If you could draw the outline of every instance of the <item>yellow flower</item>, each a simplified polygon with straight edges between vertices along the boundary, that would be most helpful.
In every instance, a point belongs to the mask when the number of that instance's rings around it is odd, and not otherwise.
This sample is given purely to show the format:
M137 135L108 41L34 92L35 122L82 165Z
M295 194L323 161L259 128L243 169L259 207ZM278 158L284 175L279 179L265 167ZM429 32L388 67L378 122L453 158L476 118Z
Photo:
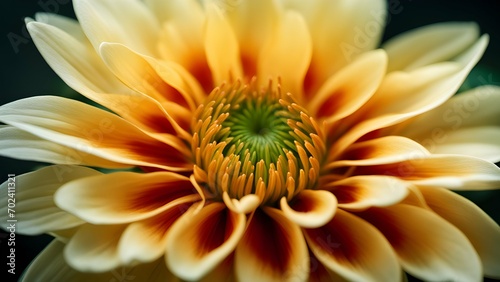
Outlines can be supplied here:
M500 227L474 204L447 189L464 190L494 189L500 187L500 169L492 163L500 161L499 88L483 87L452 97L486 48L488 36L479 37L478 26L469 23L437 24L396 37L377 50L383 25L385 1L324 1L262 0L240 1L151 0L146 1L74 0L77 21L51 14L39 14L26 25L38 49L55 72L72 88L110 111L60 97L42 95L0 106L2 155L56 164L17 177L17 231L26 234L49 233L57 237L32 264L25 275L25 281L111 281L119 277L141 281L234 281L400 281L406 272L421 279L437 281L480 281L483 275L500 278ZM8 182L1 185L2 225L7 221ZM107 174L87 167L115 169Z

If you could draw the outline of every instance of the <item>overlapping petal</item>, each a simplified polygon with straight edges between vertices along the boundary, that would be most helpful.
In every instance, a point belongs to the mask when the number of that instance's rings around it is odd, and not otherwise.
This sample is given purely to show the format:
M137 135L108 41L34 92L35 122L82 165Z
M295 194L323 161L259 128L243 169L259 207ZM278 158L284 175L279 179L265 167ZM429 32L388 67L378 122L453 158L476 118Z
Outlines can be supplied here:
M393 249L398 255L400 263L407 272L416 277L424 280L443 281L480 281L482 277L481 263L477 253L465 235L454 226L430 211L409 205L396 205L391 207L381 208L374 208L362 213L363 217L380 230L391 244Z
M5 205L2 205L2 213L0 217L2 223L2 227L5 228L9 226L8 220L15 220L16 231L23 234L36 235L58 230L66 229L81 225L85 222L77 217L59 208L54 202L54 194L59 187L73 180L89 177L102 174L90 168L75 166L54 165L46 167L36 171L20 175L5 182L0 187L0 198ZM12 213L15 217L8 217ZM12 205L7 205L7 203L12 203Z
M337 200L335 196L328 191L320 190L316 191L312 190L304 190L294 197L294 198L290 203L284 196L280 201L280 206L283 213L287 218L302 227L313 228L322 226L332 219L337 209Z
M60 188L55 195L55 200L58 206L92 223L99 224L118 224L131 222L148 218L181 204L195 202L201 198L197 191L188 178L175 173L165 172L146 173L118 172L115 173L92 177L71 182Z
M347 212L340 209L332 220L324 226L314 229L304 229L304 233L309 246L314 254L323 265L343 278L350 281L399 281L401 272L400 267L395 254L384 236L372 226L363 220Z
M251 219L243 237L237 247L235 254L235 264L236 276L238 280L243 282L260 281L306 281L309 273L309 258L306 244L299 227L288 219L285 216L281 211L273 208L263 208L256 211Z
M198 212L193 208L180 218L173 226L167 238L167 246L166 261L171 271L183 279L194 280L198 280L214 269L232 253L245 232L246 222L246 215L235 213L228 209L221 203L212 203L204 207Z

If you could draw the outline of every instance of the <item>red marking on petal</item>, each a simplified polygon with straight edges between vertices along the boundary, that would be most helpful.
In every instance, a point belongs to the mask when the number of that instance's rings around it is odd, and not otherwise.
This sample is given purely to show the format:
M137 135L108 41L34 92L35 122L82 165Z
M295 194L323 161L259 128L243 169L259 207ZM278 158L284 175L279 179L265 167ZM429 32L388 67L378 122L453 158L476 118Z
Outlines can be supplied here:
M183 168L190 168L190 163L186 157L176 149L169 145L161 142L152 140L151 142L131 141L121 146L128 149L126 153L133 153L137 156L133 156L133 158L153 164L163 165L167 166Z
M295 197L289 204L290 207L294 210L298 212L303 212L305 213L314 210L314 201L310 201L307 197L301 196L303 197Z
M399 227L395 225L395 221L389 213L384 213L382 208L372 208L357 214L362 218L368 221L384 234L384 235L394 248L394 249L405 248L401 245L404 243L404 234L399 231Z
M197 194L197 192L190 182L186 180L182 181L174 181L162 183L156 183L152 186L146 187L137 187L138 192L132 196L129 202L129 209L136 211L148 211L156 209L169 203L179 198L190 195Z
M245 235L245 241L252 246L248 246L263 263L263 265L269 265L274 269L284 273L288 268L292 254L291 248L294 248L289 243L289 236L283 227L260 209L257 209L250 224L247 229Z
M204 56L198 55L192 59L192 64L188 68L189 72L195 77L205 91L206 93L210 93L214 89L212 73L209 66Z
M356 201L363 196L362 191L356 187L350 186L338 186L331 190L332 192L335 196L336 197L339 204L356 202Z
M230 213L228 209L221 205L220 209L212 214L206 217L205 221L199 223L198 227L197 227L200 232L198 238L199 243L197 244L198 248L198 253L200 257L210 252L223 244L230 236L234 230L235 226L233 221L230 217Z
M146 112L146 116L144 120L143 120L148 127L152 128L156 132L163 133L176 134L176 132L173 126L172 125L164 115L147 115L147 113Z
M149 225L153 234L152 235L162 239L166 234L169 229L178 218L188 210L192 203L187 203L185 204L181 204L169 209L166 211L150 219Z
M316 85L317 81L317 74L316 74L314 61L311 61L311 63L307 72L305 76L303 84L304 86L304 94L306 98L309 98L314 90L313 87Z
M245 78L249 81L255 76L257 75L257 70L256 59L252 57L253 56L247 53L242 53L240 57L243 70Z
M336 93L330 93L329 97L322 104L319 108L316 115L318 118L332 116L330 115L334 114L339 107L339 105L338 101L339 101L338 97L346 94L344 94L342 89L338 89L337 88Z

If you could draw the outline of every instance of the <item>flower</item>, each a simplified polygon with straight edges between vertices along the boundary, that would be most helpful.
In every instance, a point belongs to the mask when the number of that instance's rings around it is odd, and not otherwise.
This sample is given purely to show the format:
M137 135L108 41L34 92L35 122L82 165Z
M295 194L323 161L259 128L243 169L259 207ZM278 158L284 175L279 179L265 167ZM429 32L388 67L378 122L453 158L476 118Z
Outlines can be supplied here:
M111 280L125 277L148 281L203 280L210 281L327 281L338 279L357 281L400 281L404 271L424 280L480 281L483 275L500 278L500 227L474 204L449 190L492 189L500 187L500 169L492 163L500 161L498 114L499 88L486 86L452 97L487 46L488 36L480 36L476 24L435 24L389 40L381 49L377 49L386 2L298 1L148 1L123 0L120 7L107 0L74 0L77 21L51 14L39 14L26 25L37 47L54 71L72 88L110 111L56 96L38 96L0 106L0 121L8 125L0 127L1 155L56 164L17 177L17 228L24 234L50 233L57 238L38 256L25 275L25 280ZM6 181L1 188L2 205L7 202L9 189ZM6 223L7 206L2 206L1 223ZM110 174L89 167L112 169Z

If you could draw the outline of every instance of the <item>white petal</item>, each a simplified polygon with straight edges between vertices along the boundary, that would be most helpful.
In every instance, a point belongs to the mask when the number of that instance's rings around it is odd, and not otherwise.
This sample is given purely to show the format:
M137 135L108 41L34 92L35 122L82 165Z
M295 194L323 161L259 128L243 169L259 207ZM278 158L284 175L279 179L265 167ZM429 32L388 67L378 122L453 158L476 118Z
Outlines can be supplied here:
M473 203L465 198L445 189L434 187L419 187L425 198L425 200L431 209L463 232L471 242L473 246L478 253L483 265L483 271L485 276L500 278L500 250L500 226L493 220L489 216Z
M70 228L83 224L84 222L75 216L60 209L54 202L54 194L57 189L64 184L73 180L101 174L97 171L85 167L73 166L56 165L46 167L36 171L17 176L6 181L0 187L0 198L2 205L2 213L0 216L2 227L10 226L7 220L16 220L17 232L24 234L34 235L59 230ZM11 203L16 208L8 208Z
M454 22L450 23L439 23L419 28L402 34L391 39L382 46L387 52L389 56L389 71L402 70L412 70L427 65L451 59L463 52L473 44L479 36L479 26L475 23L465 23Z
M160 32L160 25L153 15L141 1L133 0L123 0L118 7L114 1L106 0L76 0L73 2L75 13L85 33L96 50L97 50L102 42L122 43L136 51L147 54L156 54L155 49L158 35Z

